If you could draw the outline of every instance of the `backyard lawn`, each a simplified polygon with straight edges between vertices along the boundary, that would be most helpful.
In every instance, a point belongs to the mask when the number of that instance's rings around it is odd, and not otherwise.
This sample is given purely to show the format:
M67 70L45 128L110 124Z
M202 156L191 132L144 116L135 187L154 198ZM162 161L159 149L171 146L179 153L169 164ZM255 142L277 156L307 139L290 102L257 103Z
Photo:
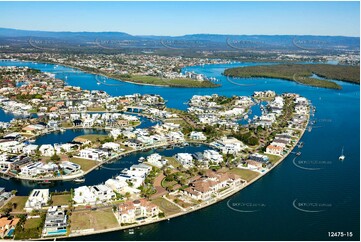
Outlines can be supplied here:
M119 226L119 225L116 219L112 210L112 208L108 208L104 209L101 209L93 211L90 210L88 211L73 212L70 219L71 219L71 230L79 230L90 229L94 228L94 230L99 230L111 228Z
M13 207L12 211L15 212L26 212L22 209L24 209L26 201L27 201L28 197L29 196L16 196L12 198L9 202L10 203L16 204L16 206L13 206Z
M70 202L69 202L71 199L71 194L63 194L61 195L53 195L52 198L51 197L53 203L52 204L53 206L66 205L70 204Z
M98 164L98 162L94 160L85 159L73 157L69 159L71 160L70 161L75 163L81 166L81 169L85 172L89 170Z
M156 204L162 212L164 212L165 215L170 215L175 214L181 212L181 209L177 206L172 203L161 197L159 197L157 198L152 200L152 203Z
M174 167L175 168L177 168L182 165L173 157L164 157L168 160L168 164Z
M235 168L229 171L232 173L238 175L243 179L247 181L251 181L252 180L258 176L260 176L260 173L246 169L243 169Z
M267 154L264 155L267 155L269 157L269 161L273 164L274 164L282 158L279 156Z
M43 218L30 218L32 219L27 219L24 224L24 228L23 229L19 226L16 227L15 232L15 239L19 240L22 239L38 238L41 236L42 230L42 226Z

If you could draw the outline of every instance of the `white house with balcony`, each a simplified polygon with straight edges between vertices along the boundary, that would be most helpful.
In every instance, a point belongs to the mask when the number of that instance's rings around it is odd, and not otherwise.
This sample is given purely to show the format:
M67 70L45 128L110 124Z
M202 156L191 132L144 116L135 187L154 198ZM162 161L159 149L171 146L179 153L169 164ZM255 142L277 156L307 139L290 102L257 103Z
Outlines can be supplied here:
M178 153L174 156L175 158L175 159L185 167L192 167L193 165L193 158L191 154L187 153Z
M203 141L207 139L207 138L202 132L192 131L190 134L190 139L199 141Z
M55 154L55 150L53 146L49 144L43 144L45 145L41 145L39 149L40 152L42 156L53 156Z
M28 212L30 212L35 209L38 210L47 205L50 199L49 193L49 189L34 189L31 193L27 201L26 201L24 209Z

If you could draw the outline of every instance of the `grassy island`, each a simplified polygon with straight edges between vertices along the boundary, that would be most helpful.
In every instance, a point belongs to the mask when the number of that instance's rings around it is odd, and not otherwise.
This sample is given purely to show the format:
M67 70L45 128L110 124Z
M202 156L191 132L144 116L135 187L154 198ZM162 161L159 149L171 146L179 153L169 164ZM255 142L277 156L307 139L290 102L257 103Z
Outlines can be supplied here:
M232 68L225 70L224 75L234 77L248 78L253 77L257 77L276 78L293 81L307 85L333 89L341 89L341 86L331 80L337 80L360 84L360 70L359 66L344 66L340 65L318 64L281 64L279 65L257 66L242 67ZM314 74L323 79L311 77Z
M221 85L219 85L207 80L203 81L198 81L193 79L187 78L181 78L169 79L152 76L131 75L133 76L131 76L127 78L123 78L122 80L138 84L155 85L159 86L180 87L194 87L198 88L205 87L217 87ZM115 76L113 77L116 79L120 79Z
M220 85L207 80L201 81L189 78L177 78L171 79L167 78L163 78L155 76L140 75L120 74L116 74L107 72L94 68L81 66L73 65L68 64L68 66L79 69L83 71L88 72L95 74L101 75L121 81L123 81L143 85L163 86L172 87L177 87L196 88L219 87Z

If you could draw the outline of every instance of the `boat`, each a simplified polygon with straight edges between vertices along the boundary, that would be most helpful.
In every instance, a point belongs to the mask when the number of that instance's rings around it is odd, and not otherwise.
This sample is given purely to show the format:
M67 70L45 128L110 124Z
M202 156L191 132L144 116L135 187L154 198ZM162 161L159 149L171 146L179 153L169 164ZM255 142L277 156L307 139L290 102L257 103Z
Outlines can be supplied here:
M72 180L77 183L81 183L85 182L85 178L79 178Z
M129 234L134 234L134 229L129 229Z
M298 148L302 148L304 144L303 142L299 142L298 147Z
M140 157L138 161L140 163L144 162L145 160L145 158L144 157Z
M297 152L296 155L299 156L301 155L301 152Z
M10 180L11 177L3 173L1 173L0 178L4 179L5 180Z
M38 181L38 184L51 184L51 181L47 180L41 180L43 181Z
M29 143L33 143L37 140L33 139L28 140Z
M345 159L345 155L343 154L344 150L344 148L342 148L342 152L340 157L339 155L339 160L343 161Z

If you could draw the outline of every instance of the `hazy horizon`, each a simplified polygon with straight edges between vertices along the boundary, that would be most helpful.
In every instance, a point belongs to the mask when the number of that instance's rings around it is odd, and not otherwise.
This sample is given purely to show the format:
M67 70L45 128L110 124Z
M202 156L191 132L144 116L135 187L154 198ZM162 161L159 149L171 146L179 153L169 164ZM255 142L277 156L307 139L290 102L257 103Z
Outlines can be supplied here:
M63 32L121 32L139 36L178 36L196 34L241 35L307 35L360 37L360 2L353 2L0 2L1 13L0 20L4 28L24 30Z

